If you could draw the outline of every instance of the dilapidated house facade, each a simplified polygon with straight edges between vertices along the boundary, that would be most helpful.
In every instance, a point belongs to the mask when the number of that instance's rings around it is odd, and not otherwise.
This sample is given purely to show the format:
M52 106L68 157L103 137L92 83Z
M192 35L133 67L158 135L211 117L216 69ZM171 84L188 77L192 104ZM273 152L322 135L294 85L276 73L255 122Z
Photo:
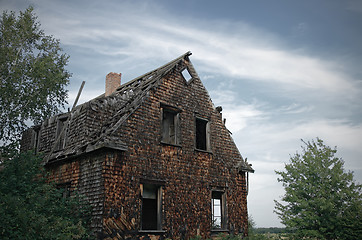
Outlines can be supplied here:
M50 174L52 180L69 191L70 195L75 191L83 195L92 207L92 228L98 239L185 239L198 235L208 238L221 232L247 235L247 173L255 171L243 159L223 122L220 106L215 108L207 91L198 76L189 58L189 52L163 66L124 84L120 85L120 74L111 73L106 76L106 93L90 101L75 107L69 112L51 117L38 126L31 128L23 134L22 150L33 149L44 154L46 167Z

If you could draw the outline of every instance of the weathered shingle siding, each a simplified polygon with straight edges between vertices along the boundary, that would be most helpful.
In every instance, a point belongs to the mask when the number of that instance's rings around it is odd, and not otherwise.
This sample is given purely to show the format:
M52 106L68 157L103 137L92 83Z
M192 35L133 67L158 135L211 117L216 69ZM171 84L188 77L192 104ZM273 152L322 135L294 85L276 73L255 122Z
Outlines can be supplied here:
M43 122L39 133L40 137L40 141L38 147L38 151L43 153L46 154L50 152L52 147L53 146L55 141L56 131L57 124L56 117L51 117Z
M235 166L241 157L222 121L220 114L215 110L207 92L200 80L196 78L187 83L179 72L179 68L165 77L159 86L151 92L147 99L128 119L126 123L117 132L121 138L126 140L129 150L122 155L115 158L108 165L109 173L105 179L106 199L105 204L106 208L105 212L108 235L112 232L111 225L123 226L123 234L131 236L136 233L140 228L141 205L140 188L141 179L145 179L163 181L163 229L167 232L162 236L174 239L193 236L199 233L205 237L209 237L211 230L211 190L218 188L224 189L227 196L228 218L228 227L233 233L245 232L247 228L247 217L245 175L239 173ZM166 103L181 109L180 117L181 129L181 143L179 147L161 144L161 112L160 103ZM211 126L211 152L204 152L195 150L195 112L199 116L210 120Z
M100 130L105 119L109 119L111 115L104 112L107 110L97 107L92 109L89 102L76 107L76 109L69 113L65 113L47 118L40 126L38 147L37 151L45 154L46 155L50 153L52 149L54 154L58 149L53 149L57 136L57 127L59 118L66 116L68 116L68 120L67 127L65 131L65 143L64 147L70 154L73 150L73 156L78 148L85 145L95 137ZM34 144L32 140L34 137L34 132L33 127L24 132L21 142L21 150L24 151L32 149Z
M22 135L21 142L20 151L23 152L34 149L33 139L35 134L33 128L30 128L25 131L24 131Z
M102 230L102 225L104 197L104 181L103 172L106 154L104 151L98 151L81 156L75 159L59 163L53 163L46 166L48 171L50 172L50 181L55 181L59 186L70 185L72 194L80 194L92 208L92 214L91 229L98 235Z
M92 216L93 216L91 224L92 229L97 233L101 233L103 224L102 221L103 217L104 201L105 196L104 191L104 180L103 176L104 172L104 166L106 158L106 152L102 151L98 151L91 154L87 154L81 159L80 164L80 174L78 188L81 195L85 196L85 200L89 203L92 208Z
M90 203L93 208L92 227L100 239L140 239L149 237L148 233L140 232L142 202L140 184L145 181L155 181L163 187L162 201L162 232L155 234L154 239L162 239L167 237L173 239L182 239L200 234L207 239L211 234L211 192L216 189L225 191L227 204L227 229L233 233L245 233L247 229L246 177L244 172L240 173L237 164L243 160L236 146L224 124L220 113L215 109L210 97L189 60L187 56L179 59L120 87L116 93L108 97L99 97L77 107L71 113L65 149L58 152L57 158L51 158L47 165L52 180L60 184L71 184L71 189L79 191ZM179 146L161 143L162 110L163 103L172 106L180 110L179 114L180 130ZM47 156L54 145L57 125L57 117L52 117L43 123L40 130L40 140L38 150ZM210 151L195 150L195 116L208 120L210 127ZM106 147L99 148L109 136L114 145L118 141L125 145L117 150ZM193 78L189 82L184 79L181 72L187 66ZM24 141L29 138L30 134L24 134ZM29 148L31 144L25 144L23 148Z
M68 126L66 130L66 141L65 148L69 147L73 148L77 146L81 146L84 145L87 139L86 131L89 127L86 120L88 115L87 106L86 104L80 106L74 111L69 114L68 122Z

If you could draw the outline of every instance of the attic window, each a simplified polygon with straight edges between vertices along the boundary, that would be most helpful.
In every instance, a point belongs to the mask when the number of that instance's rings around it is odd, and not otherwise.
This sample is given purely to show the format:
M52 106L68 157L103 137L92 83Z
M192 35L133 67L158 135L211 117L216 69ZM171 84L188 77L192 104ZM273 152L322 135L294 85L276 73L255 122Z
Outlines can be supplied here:
M196 118L196 122L195 120L196 126L196 137L195 135L196 141L196 149L201 150L207 151L210 150L209 137L209 123L207 120L199 118Z
M33 128L32 136L31 141L32 146L36 153L37 151L38 153L39 134L40 136L40 126Z
M56 141L59 137L59 139L56 146L56 150L62 150L64 148L66 137L66 129L64 129L66 126L67 117L61 117L63 118L58 118L57 124L56 137Z
M185 68L181 73L184 78L186 81L190 81L192 78L192 76L189 71L188 68Z
M180 137L179 118L179 114L180 110L166 106L162 106L162 133L161 142L163 143L175 145L179 145L180 143Z

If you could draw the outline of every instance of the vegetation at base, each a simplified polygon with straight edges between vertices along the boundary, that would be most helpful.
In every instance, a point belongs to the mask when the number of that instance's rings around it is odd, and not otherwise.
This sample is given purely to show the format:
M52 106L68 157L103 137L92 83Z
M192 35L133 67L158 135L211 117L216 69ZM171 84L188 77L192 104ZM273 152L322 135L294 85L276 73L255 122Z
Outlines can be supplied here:
M0 239L4 240L29 239L89 239L91 235L87 227L90 219L90 209L80 196L63 197L63 190L57 189L55 185L47 181L47 177L45 169L41 165L42 158L28 151L27 153L17 154L10 159L6 159L0 166Z
M280 238L285 231L285 229L283 228L257 228L255 227L256 225L252 217L253 216L248 216L248 237L245 239L250 240L257 240L276 239L280 239L279 236Z
M342 159L335 156L337 150L325 145L322 140L317 138L317 141L307 142L303 142L306 146L302 146L302 153L297 153L290 158L290 163L285 165L285 171L275 171L281 177L277 180L282 183L286 193L282 198L283 203L276 201L275 211L286 227L293 230L289 237L295 239L359 239L362 235L362 202L361 185L353 181L353 172L345 172L343 167L344 163Z
M255 233L260 234L274 233L276 234L287 233L291 233L292 231L286 229L286 228L270 227L268 228L255 228Z
M278 228L274 227L268 228L256 228L255 225L256 225L251 215L248 218L248 237L244 237L244 239L241 235L235 236L237 235L231 235L224 233L219 234L216 238L212 238L214 239L221 240L243 240L241 239L248 240L271 240L284 239L288 239L288 238L290 231L287 231L286 228ZM200 240L204 239L200 236L195 236L191 238L189 239L191 240Z
M212 239L219 240L268 240L287 239L286 236L287 235L279 234L272 234L268 233L264 234L257 233L259 234L254 233L245 238L245 237L233 235L224 234L220 234L216 237ZM200 236L196 236L192 238L189 239L192 240L200 240L204 239Z
M231 235L225 234L220 234L214 239L221 240L239 240L244 239L240 236ZM200 240L204 239L200 236L197 236L190 238L190 240Z

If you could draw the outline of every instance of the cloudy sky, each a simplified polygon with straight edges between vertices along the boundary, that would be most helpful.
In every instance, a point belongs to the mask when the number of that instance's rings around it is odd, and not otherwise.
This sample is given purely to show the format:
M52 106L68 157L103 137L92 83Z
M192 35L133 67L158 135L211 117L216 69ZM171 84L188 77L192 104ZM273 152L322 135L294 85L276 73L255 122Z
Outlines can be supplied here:
M0 10L22 11L30 4L34 6L38 18L45 33L59 39L65 52L70 55L68 70L73 73L69 89L69 104L73 103L82 81L86 81L81 98L81 103L104 93L104 79L108 72L122 72L122 81L126 82L166 63L188 51L192 52L191 60L211 96L215 106L222 106L227 125L241 153L252 164L256 171L250 178L250 190L248 201L249 212L259 227L282 226L274 212L274 199L278 200L284 191L273 170L282 170L289 157L301 149L301 139L310 140L320 137L329 146L337 146L338 155L344 159L346 169L353 171L358 182L362 182L362 69L362 0L316 0L294 1L284 0L266 1L235 1L197 0L169 1L154 0L144 1L102 1L0 0Z

